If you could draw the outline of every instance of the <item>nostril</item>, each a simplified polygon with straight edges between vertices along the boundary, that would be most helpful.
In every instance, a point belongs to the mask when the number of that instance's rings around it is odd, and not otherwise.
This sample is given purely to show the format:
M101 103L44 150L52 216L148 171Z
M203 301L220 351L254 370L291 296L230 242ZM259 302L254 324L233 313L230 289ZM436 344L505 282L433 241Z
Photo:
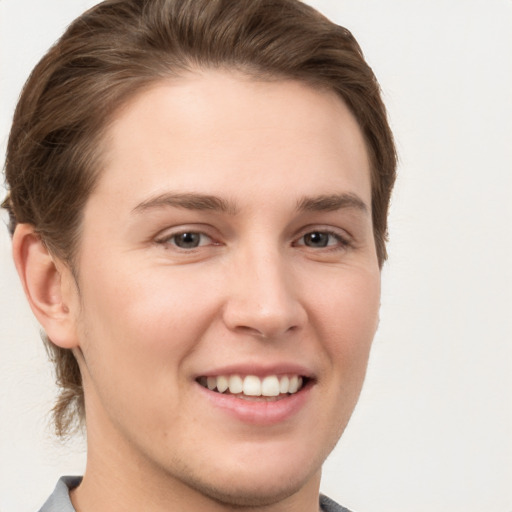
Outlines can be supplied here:
M241 325L242 326L237 326L235 330L242 334L244 334L258 338L269 340L273 339L286 334L297 331L300 326L294 325L288 327L274 326L267 326L264 328L262 327L258 328Z
M236 327L238 328L236 329L242 333L250 335L261 338L269 338L269 335L265 332L259 329L253 328L255 327L243 326L244 325Z

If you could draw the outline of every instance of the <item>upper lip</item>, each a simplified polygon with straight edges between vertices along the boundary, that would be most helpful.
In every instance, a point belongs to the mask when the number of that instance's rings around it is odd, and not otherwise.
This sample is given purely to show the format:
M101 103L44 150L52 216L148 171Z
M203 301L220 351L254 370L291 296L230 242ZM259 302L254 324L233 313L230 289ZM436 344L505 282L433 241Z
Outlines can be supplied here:
M260 377L264 377L270 375L297 375L310 379L315 377L314 372L310 369L302 365L293 363L286 363L267 364L243 363L230 364L207 369L203 372L197 374L195 378L204 377L215 377L223 375L252 375Z

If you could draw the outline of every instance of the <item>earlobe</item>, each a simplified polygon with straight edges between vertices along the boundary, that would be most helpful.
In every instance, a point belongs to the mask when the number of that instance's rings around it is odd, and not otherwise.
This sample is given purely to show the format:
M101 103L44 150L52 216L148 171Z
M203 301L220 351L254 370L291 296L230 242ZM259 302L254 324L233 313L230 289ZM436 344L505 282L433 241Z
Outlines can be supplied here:
M13 259L31 309L48 336L54 344L63 348L74 348L78 346L78 342L76 334L76 290L71 283L72 277L71 272L65 264L58 261L51 255L44 243L31 225L27 224L18 224L13 236Z

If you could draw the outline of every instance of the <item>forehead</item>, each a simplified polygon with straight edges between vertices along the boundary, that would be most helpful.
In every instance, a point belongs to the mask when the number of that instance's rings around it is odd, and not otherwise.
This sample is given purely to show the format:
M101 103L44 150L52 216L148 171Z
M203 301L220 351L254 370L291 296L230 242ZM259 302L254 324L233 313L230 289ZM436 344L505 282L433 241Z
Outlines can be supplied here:
M159 82L140 93L121 109L107 131L104 167L98 190L124 192L153 193L183 187L201 192L221 194L235 185L241 190L245 186L263 188L268 184L282 187L281 192L300 187L301 183L310 188L314 182L322 194L335 187L352 188L370 204L370 176L366 146L357 122L340 97L332 91L317 90L307 84L291 80L259 81L236 72L207 71Z

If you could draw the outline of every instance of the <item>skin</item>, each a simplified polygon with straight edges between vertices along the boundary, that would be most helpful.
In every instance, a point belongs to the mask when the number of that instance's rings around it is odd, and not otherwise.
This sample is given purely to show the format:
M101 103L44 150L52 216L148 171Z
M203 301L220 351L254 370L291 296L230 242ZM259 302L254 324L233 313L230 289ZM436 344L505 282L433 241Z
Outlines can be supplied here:
M364 378L370 346L378 323L380 276L372 230L370 172L364 141L355 119L338 96L294 81L257 81L233 72L206 71L159 83L127 103L107 131L103 173L85 208L76 272L77 285L67 267L50 257L26 225L15 234L15 253L28 295L41 295L30 303L53 342L74 350L82 372L86 401L88 460L83 482L71 495L77 511L98 510L256 510L317 511L321 466L341 435L357 401ZM276 421L249 418L220 408L214 396L197 383L198 377L223 372L227 367L261 375L293 366L309 377L296 409ZM198 247L181 248L177 233L201 233Z

